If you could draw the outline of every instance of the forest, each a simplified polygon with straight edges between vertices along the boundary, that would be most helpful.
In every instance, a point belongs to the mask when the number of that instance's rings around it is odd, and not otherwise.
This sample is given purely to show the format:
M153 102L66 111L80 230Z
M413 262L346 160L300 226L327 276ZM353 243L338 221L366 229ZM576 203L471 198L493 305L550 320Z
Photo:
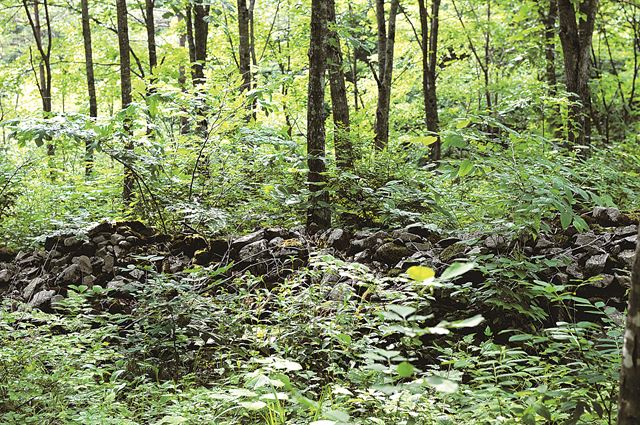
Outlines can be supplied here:
M0 0L0 424L149 424L444 425L449 424L640 425L640 1L627 0Z

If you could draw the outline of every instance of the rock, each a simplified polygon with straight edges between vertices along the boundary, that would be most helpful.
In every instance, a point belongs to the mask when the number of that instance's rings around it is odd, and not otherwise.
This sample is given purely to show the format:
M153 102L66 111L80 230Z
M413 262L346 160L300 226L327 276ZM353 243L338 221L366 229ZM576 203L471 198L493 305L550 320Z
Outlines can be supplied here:
M614 235L620 237L625 237L631 235L637 235L638 232L637 225L630 225L616 228L614 232Z
M100 245L108 241L108 238L104 235L100 235L96 236L91 239L93 243L97 244L95 245Z
M575 261L568 265L566 269L566 273L571 277L577 279L582 280L584 279L584 275L582 271L578 262L576 261Z
M553 283L562 285L566 285L569 281L569 277L566 273L558 272L553 276L552 281Z
M209 246L209 251L213 257L219 259L224 257L227 253L230 247L228 240L221 238L210 241Z
M140 280L145 276L145 272L143 270L136 268L133 269L129 271L129 275L134 279L136 280Z
M245 246L258 241L264 238L264 230L258 230L258 231L251 233L236 239L231 243L231 249L236 252L237 252Z
M118 233L115 233L111 235L110 240L111 244L116 245L121 241L126 240L126 237Z
M8 284L11 280L13 278L13 274L10 270L5 268L5 269L0 270L0 284Z
M554 246L554 242L550 240L543 237L540 237L537 241L535 247L535 249L539 251L544 249L553 248Z
M636 234L625 237L617 242L620 244L622 250L631 249L635 249L635 248L637 244L637 234Z
M268 248L266 240L262 239L246 245L239 251L238 257L242 261L250 262L259 258L265 253L266 253Z
M55 294L55 290L42 290L44 291L37 292L29 302L28 305L32 307L42 307L46 304L50 303Z
M596 288L602 289L607 288L612 285L615 281L615 277L609 274L605 274L601 276L601 279L591 282L591 285Z
M590 277L595 276L600 274L604 271L606 263L610 255L605 253L606 254L595 255L591 257L586 261L585 266L585 276Z
M404 229L406 232L420 236L429 240L434 240L440 239L440 237L437 226L432 224L418 223L407 225Z
M338 283L326 294L326 299L332 301L338 301L343 302L347 300L352 296L354 292L353 288L349 284L342 282L343 283Z
M194 253L194 254L192 262L197 265L204 265L208 264L212 261L212 257L211 253L207 250L199 250Z
M447 238L439 240L436 245L442 248L446 248L456 243L461 242L461 239L457 237L447 237Z
M618 260L622 262L627 268L632 269L635 258L635 251L633 250L626 250L624 251L623 251L617 256Z
M401 243L415 242L416 243L422 242L426 239L420 236L406 231L402 229L400 230L396 230L391 233L391 237L398 240Z
M358 252L354 255L353 260L355 262L363 263L367 263L371 262L372 258L372 254L370 250L366 250Z
M335 249L339 251L344 251L348 248L350 244L351 236L348 232L339 228L331 230L327 238L327 244Z
M628 224L628 218L623 215L617 208L605 207L595 207L592 212L592 215L599 225L606 227L615 226L620 226Z
M393 242L388 242L383 244L376 250L374 255L374 259L380 262L389 266L395 265L402 260L407 257L411 255L412 253L406 246L397 244Z
M81 244L81 241L75 236L70 236L65 238L64 237L63 243L64 247L72 249L76 247Z
M509 242L504 236L500 235L495 235L495 234L487 237L484 242L484 246L490 250L495 251L503 251L507 250L509 246Z
M60 294L55 294L50 300L50 304L52 308L56 308L60 303L60 302L64 300L65 298L64 296Z
M96 279L96 277L92 275L87 275L82 278L82 284L85 285L89 287L93 286L94 283Z
M92 243L88 242L84 242L76 249L75 253L76 255L80 255L91 256L95 254L96 250L96 245Z
M102 233L110 234L114 231L114 227L111 223L107 222L102 222L94 227L87 231L87 235L91 238L92 238Z
M72 258L72 264L77 264L80 272L84 274L90 274L94 271L93 270L90 258L84 255L81 256Z
M440 259L444 262L448 262L456 258L458 258L464 253L467 247L464 243L458 242L451 245L443 250L440 254Z
M123 240L118 243L118 246L124 250L128 250L133 246L132 243L127 240Z
M81 280L81 275L80 268L78 264L72 264L68 266L59 274L58 279L62 280L63 282L67 283L78 284Z
M617 283L622 287L628 289L630 289L631 285L631 278L629 275L615 274L614 276L616 280Z
M103 259L104 263L102 267L103 272L108 273L112 273L114 268L115 262L115 258L111 255L106 255Z
M34 293L36 289L44 283L43 279L39 277L37 277L32 280L29 283L24 289L22 293L23 298L28 301L29 300L30 300Z

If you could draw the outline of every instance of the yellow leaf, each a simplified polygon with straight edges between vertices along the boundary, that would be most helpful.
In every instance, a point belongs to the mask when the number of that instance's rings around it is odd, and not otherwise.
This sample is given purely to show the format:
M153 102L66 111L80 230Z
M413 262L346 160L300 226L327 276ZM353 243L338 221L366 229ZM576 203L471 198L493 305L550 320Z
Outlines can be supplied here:
M413 280L420 282L433 279L435 276L435 271L429 267L419 266L411 266L407 271L407 275Z
M456 128L458 129L462 129L468 126L471 122L471 120L470 119L467 119L460 121L456 124Z
M425 146L428 146L437 142L438 138L436 136L430 135L428 136L426 136L417 138L417 143L419 143Z

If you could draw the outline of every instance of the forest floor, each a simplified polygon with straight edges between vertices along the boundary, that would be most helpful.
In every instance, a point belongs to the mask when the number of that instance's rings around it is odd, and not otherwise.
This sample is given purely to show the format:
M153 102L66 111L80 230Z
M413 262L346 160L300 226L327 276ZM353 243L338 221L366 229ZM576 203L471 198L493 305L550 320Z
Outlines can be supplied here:
M137 221L98 224L88 229L49 236L41 249L1 254L0 290L3 300L0 360L6 374L0 380L0 417L3 423L18 423L36 412L53 421L64 410L79 424L86 413L98 423L255 423L439 423L480 414L462 406L465 395L451 395L459 386L491 384L519 414L568 419L588 416L605 420L613 405L614 350L608 345L621 329L637 234L638 219L613 208L596 208L581 215L593 230L581 233L550 223L551 230L537 235L445 232L421 222L396 229L332 229L310 236L301 229L265 228L240 237L205 238L197 234L165 235ZM15 363L28 364L43 375L32 374L29 392L20 386L27 372ZM430 406L415 407L425 386L434 390ZM204 391L215 391L218 402L209 406L197 397ZM133 394L149 396L149 410L137 404ZM566 379L592 379L578 391ZM547 359L526 366L523 354ZM485 350L487 358L472 360L468 353ZM488 344L500 351L499 359L492 359ZM89 389L80 396L74 385ZM575 364L582 364L588 370L576 370ZM557 341L571 341L560 349ZM111 396L108 404L99 394ZM120 418L105 422L104 417Z

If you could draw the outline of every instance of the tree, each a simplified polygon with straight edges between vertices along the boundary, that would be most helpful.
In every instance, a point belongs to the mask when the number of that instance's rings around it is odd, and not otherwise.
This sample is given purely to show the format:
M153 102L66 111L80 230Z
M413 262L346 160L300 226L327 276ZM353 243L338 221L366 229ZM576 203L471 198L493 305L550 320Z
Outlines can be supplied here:
M591 138L591 120L590 116L591 98L589 87L589 74L591 66L591 43L594 30L596 14L598 7L599 0L582 0L578 2L577 11L573 0L558 0L558 11L560 27L560 37L563 53L565 81L567 90L572 97L568 113L568 140L571 145L589 146Z
M337 166L342 169L353 169L353 149L349 135L350 129L350 120L345 78L343 67L343 58L338 34L335 28L336 23L335 0L327 0L328 22L329 27L328 29L326 47L333 119L334 123L334 139L336 162Z
M309 60L308 98L307 107L307 162L309 170L307 179L310 193L309 205L307 212L307 229L311 232L318 229L324 229L330 227L331 221L328 192L326 191L325 135L324 86L324 75L326 67L326 45L328 5L326 0L312 0L311 26L310 37Z
M206 81L204 71L207 58L207 49L210 5L198 3L187 6L185 21L187 27L187 39L192 69L192 80L195 92L197 97L196 102L196 112L199 117L197 128L197 132L201 135L206 134L207 125L204 94L202 87Z
M628 306L622 359L619 398L618 425L636 425L640 423L640 235L639 235L632 272L631 287Z
M116 0L117 26L120 67L121 105L123 110L129 107L132 102L132 88L131 73L130 50L127 9L126 0ZM124 180L123 191L123 200L126 205L131 205L134 182L134 176L130 165L125 162ZM133 140L131 132L131 122L126 118L124 122L126 140L125 147L128 154L132 157L134 148Z
M254 39L250 30L253 25L253 13L255 5L255 0L250 0L248 7L247 0L237 0L237 4L239 39L239 45L238 50L239 56L238 65L243 82L241 88L241 92L248 92L252 90L253 86L253 78L251 70L252 57L255 57ZM252 101L245 106L253 113L254 105ZM246 118L251 119L251 113Z
M89 116L95 119L98 115L98 109L96 93L94 70L92 47L92 41L88 0L81 0L82 29L85 59L85 68L87 84L87 90L89 101ZM91 175L93 167L94 157L92 142L87 139L85 149L85 176Z
M399 0L391 0L388 23L385 16L385 0L376 0L376 15L378 42L377 47L378 59L379 63L377 75L374 75L378 88L378 96L376 112L375 133L375 145L377 149L383 149L388 145L389 131L389 117L394 54L396 26L396 19L399 7Z
M539 3L539 13L543 26L543 36L545 60L545 79L548 86L549 96L553 98L557 95L556 58L556 46L555 42L556 38L557 4L557 0L547 0L549 1ZM554 105L550 122L553 130L557 137L559 137L559 124L558 119L560 116L560 110L559 105Z
M419 6L420 22L421 32L420 45L422 53L422 81L423 99L425 115L425 124L429 132L437 138L435 142L431 146L431 159L437 162L441 157L441 142L439 132L438 103L436 89L436 77L437 55L439 23L439 16L440 0L431 0L431 12L430 17L426 7L425 0L418 0Z
M42 0L44 11L44 18L46 37L43 37L43 33L39 5L40 0L33 0L33 13L31 10L27 0L22 0L22 4L26 13L40 59L38 67L39 72L36 74L31 47L29 50L32 69L35 75L36 84L41 98L43 114L45 118L50 118L52 111L52 75L51 62L52 40L52 31L48 0ZM51 142L47 142L47 154L52 157L55 153L55 147Z

